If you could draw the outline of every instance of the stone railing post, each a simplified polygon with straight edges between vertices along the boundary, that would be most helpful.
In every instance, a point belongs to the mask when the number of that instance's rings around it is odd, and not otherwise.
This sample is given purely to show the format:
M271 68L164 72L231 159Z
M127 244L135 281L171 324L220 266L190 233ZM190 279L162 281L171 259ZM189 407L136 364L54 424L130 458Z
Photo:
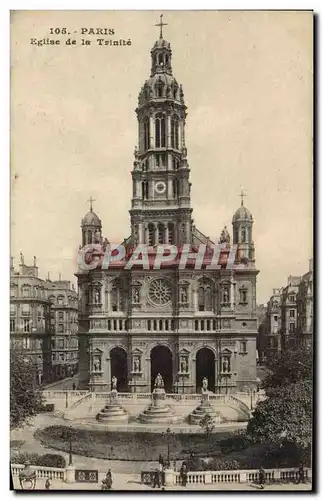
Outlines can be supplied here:
M280 470L278 469L274 469L273 475L274 477L274 481L276 482L280 481Z
M211 484L212 482L212 475L211 473L207 471L207 473L206 471L204 475L205 479L205 484Z
M240 483L246 483L247 481L247 473L245 472L240 472Z
M75 481L75 468L72 464L65 469L65 482L68 483L74 483Z
M164 472L165 486L170 486L174 484L175 484L175 475L173 470L169 469L165 469Z

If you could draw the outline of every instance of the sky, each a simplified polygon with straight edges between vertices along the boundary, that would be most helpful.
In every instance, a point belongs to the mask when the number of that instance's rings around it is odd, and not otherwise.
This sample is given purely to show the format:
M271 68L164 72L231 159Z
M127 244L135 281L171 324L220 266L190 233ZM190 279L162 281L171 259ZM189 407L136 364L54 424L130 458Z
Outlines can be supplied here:
M183 87L188 114L186 122L186 144L191 172L193 217L196 225L204 234L216 241L225 224L231 230L232 216L240 204L241 185L246 192L245 204L254 217L253 237L256 250L256 265L258 269L257 303L267 302L273 289L287 284L287 276L305 274L313 251L312 236L312 115L313 111L312 12L164 11L164 37L171 43L173 74ZM137 119L134 111L141 86L150 75L150 51L158 35L159 11L16 11L11 17L11 253L18 267L20 250L29 264L36 254L41 276L57 280L59 275L75 283L76 253L81 240L81 219L88 210L90 195L95 199L94 210L102 219L103 233L110 241L119 242L130 234L129 210L132 191L131 174L134 147L137 143ZM80 34L82 28L111 28L115 30L114 40L131 40L131 46L98 46L96 39L110 37ZM34 45L30 38L60 40L60 45ZM50 35L50 28L65 28L71 35ZM76 45L64 45L67 38L76 39ZM92 41L90 46L81 46L81 38Z

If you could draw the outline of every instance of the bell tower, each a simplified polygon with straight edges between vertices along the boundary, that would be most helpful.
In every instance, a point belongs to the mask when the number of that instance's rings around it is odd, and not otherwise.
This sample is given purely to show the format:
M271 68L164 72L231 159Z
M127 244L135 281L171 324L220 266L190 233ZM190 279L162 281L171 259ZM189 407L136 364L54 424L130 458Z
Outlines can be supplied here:
M135 149L132 174L133 186L132 204L130 212L131 224L131 239L133 244L144 243L150 246L161 244L172 244L181 245L192 241L192 226L190 196L189 168L186 157L187 153L185 143L185 120L187 115L182 86L178 84L172 73L172 53L170 45L163 37L163 27L167 25L162 20L162 15L157 25L160 29L160 34L151 51L151 74L140 90L136 112L138 123L138 145Z

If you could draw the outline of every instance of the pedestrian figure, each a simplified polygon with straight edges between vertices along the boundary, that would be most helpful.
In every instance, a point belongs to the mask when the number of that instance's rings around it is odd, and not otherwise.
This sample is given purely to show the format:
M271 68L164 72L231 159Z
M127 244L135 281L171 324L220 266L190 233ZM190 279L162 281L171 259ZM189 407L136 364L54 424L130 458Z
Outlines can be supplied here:
M159 489L161 485L160 484L160 471L156 468L155 472L154 473L153 484L153 488L158 487Z
M75 391L76 389L76 385L74 381L72 385L72 390Z
M186 487L187 483L187 467L185 463L183 463L180 470L180 481L182 485L182 486Z
M45 484L45 489L48 490L50 489L51 484L49 479L47 477Z
M109 469L104 480L102 481L101 490L110 490L112 487L112 482L113 484L112 477L111 469Z
M305 473L303 463L301 463L299 467L299 482L305 483Z
M265 471L262 465L259 470L259 482L261 489L264 489L265 487L265 479L266 479L265 475Z

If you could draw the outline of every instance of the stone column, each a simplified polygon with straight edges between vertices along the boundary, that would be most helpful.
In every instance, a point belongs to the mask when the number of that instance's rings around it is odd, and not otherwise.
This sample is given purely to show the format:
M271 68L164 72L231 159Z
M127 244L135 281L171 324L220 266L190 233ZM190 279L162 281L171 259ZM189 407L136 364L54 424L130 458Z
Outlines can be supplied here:
M111 389L111 359L109 354L106 358L106 362L104 366L105 367L104 372L104 381L107 385L107 390L110 391Z

